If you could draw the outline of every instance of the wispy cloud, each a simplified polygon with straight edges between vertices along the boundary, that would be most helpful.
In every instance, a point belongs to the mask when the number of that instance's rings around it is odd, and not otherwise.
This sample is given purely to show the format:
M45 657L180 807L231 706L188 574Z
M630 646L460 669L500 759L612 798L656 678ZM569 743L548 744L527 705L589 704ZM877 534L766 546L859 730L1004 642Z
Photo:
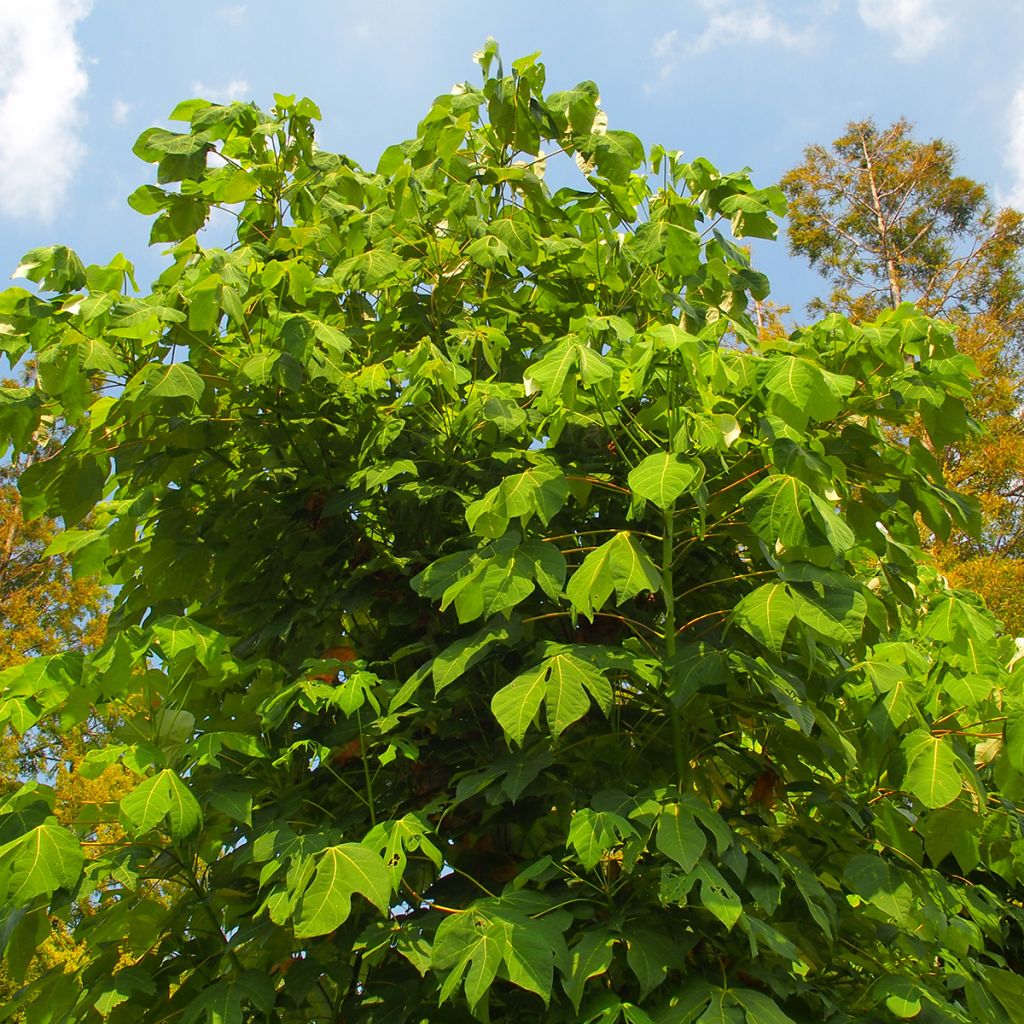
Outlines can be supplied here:
M806 49L813 43L815 33L813 28L793 29L761 4L740 6L718 5L725 8L711 15L704 31L687 47L691 54L701 54L730 45L774 43L788 49Z
M1015 177L1010 192L1006 199L1007 203L1024 211L1024 84L1017 91L1011 103L1009 119L1009 137L1005 161Z
M684 41L678 29L673 29L655 39L651 48L651 54L656 63L658 81L663 82L669 78L675 69L687 56L699 56L724 47L771 44L788 49L805 50L812 46L817 36L816 26L812 23L796 29L772 12L763 0L756 0L752 3L739 3L728 0L700 0L700 4L708 13L706 24L696 36Z
M192 88L196 96L220 103L228 103L247 98L252 91L248 81L241 79L234 79L222 86L212 86L199 81L194 82Z
M127 120L129 114L132 108L131 104L119 98L114 100L111 113L113 119L116 124L124 124Z
M82 54L74 35L76 24L90 13L91 0L36 0L31 4L0 4L0 210L0 214L13 217L51 219L65 196L85 152L78 130L81 123L79 102L88 85Z
M225 5L217 9L217 16L222 20L233 26L238 26L242 24L248 11L248 6L245 2L236 4Z
M950 20L942 14L936 0L858 0L858 14L867 27L891 36L895 44L894 54L897 58L909 61L919 59L931 51L945 35L950 26Z

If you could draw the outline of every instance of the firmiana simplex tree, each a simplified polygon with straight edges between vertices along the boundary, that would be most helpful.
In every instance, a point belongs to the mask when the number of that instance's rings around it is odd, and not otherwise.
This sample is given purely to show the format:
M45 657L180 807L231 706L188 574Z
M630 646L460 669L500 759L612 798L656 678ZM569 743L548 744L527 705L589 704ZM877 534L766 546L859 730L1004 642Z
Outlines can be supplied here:
M1000 1022L1020 1019L1024 711L1014 646L972 594L952 590L920 555L917 516L935 533L968 527L977 510L946 487L933 453L959 436L971 383L949 329L905 306L855 327L836 314L787 338L759 343L746 311L769 290L735 239L773 236L781 194L608 126L592 82L549 94L536 55L504 68L492 42L478 55L484 78L436 99L412 140L386 149L375 171L314 146L315 104L277 95L272 110L189 100L172 114L182 130L148 129L135 146L158 178L131 195L169 259L150 292L137 293L125 259L87 268L65 247L30 252L19 269L42 288L0 295L0 338L9 360L37 359L40 385L4 392L0 427L16 454L54 417L72 427L67 443L20 478L25 513L63 516L62 552L117 586L107 639L97 651L40 658L0 675L2 719L21 734L55 715L69 727L132 696L139 711L84 760L83 773L121 763L138 783L118 804L87 807L71 828L58 824L46 779L30 779L0 806L0 938L11 975L30 979L0 1017L22 1012L28 1022L597 1022L737 1024L903 1019ZM28 971L34 950L52 929L66 929L83 949L78 970ZM196 234L215 208L233 212L238 228L226 248L204 247ZM899 446L900 426L922 422L931 442ZM103 839L100 823L118 820L126 838Z

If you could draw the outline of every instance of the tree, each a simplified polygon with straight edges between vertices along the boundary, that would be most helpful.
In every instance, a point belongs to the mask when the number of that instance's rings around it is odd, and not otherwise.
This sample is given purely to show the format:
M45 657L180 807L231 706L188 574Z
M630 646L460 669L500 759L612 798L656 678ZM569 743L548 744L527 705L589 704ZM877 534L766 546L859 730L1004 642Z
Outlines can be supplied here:
M860 326L834 315L790 338L759 342L746 308L768 292L733 238L773 235L780 193L680 156L607 126L593 83L548 95L536 55L504 68L490 41L479 56L484 80L435 99L413 140L388 148L373 172L313 146L315 104L277 95L273 110L189 100L173 112L183 131L148 129L135 147L158 177L131 195L171 260L147 295L127 294L123 265L85 267L63 247L30 252L23 267L43 292L12 289L0 298L9 358L31 351L69 367L44 390L8 393L0 423L15 451L57 410L75 429L62 450L21 477L26 507L81 522L73 556L102 564L119 588L103 647L41 658L2 674L3 714L21 730L56 710L71 722L143 685L145 707L84 768L121 763L138 781L119 806L127 837L86 858L79 840L90 824L58 825L47 786L29 783L1 809L0 885L7 959L23 969L52 914L63 914L85 953L76 974L44 973L16 996L31 1021L490 1021L773 1022L903 1017L992 1022L1014 1018L1022 995L1019 833L1023 708L1014 648L973 595L952 589L923 562L912 517L965 526L973 505L948 489L926 446L899 447L890 434L919 418L938 436L962 423L968 371L948 328L905 306ZM216 204L236 212L237 237L227 249L204 248L195 234ZM562 155L581 179L552 193L541 173Z
M781 184L790 201L789 241L791 251L806 258L834 287L830 297L812 302L813 310L839 309L856 319L870 318L907 300L929 315L943 318L956 327L959 349L974 358L979 375L968 411L984 432L940 447L947 479L955 486L979 497L984 509L984 529L979 539L960 533L935 539L934 552L949 572L978 589L1016 634L1024 633L1024 432L1018 412L1022 401L1022 356L1024 352L1024 215L1010 208L996 209L983 185L955 173L956 151L943 140L915 141L910 123L903 118L882 131L871 121L852 122L829 149L816 144L805 149L804 162L784 176Z
M4 465L0 474L0 670L20 664L33 656L55 654L68 649L92 651L102 642L108 597L95 574L75 577L70 561L60 552L73 537L62 534L59 522L45 515L25 523L21 514L16 479L32 462L51 454L61 439L59 426L52 424L33 438L34 444L19 461ZM20 736L6 723L0 731L0 798L12 795L25 781L46 779L53 785L55 817L69 827L104 806L110 806L133 788L132 775L113 765L94 778L85 778L77 770L100 734L116 725L116 721L91 719L70 730L63 729L59 720L44 720ZM57 926L41 950L37 962L69 971L76 968L79 950L63 929ZM5 1003L19 987L0 965L0 1004ZM98 824L98 834L124 836L115 825ZM22 384L34 387L35 374L23 374Z

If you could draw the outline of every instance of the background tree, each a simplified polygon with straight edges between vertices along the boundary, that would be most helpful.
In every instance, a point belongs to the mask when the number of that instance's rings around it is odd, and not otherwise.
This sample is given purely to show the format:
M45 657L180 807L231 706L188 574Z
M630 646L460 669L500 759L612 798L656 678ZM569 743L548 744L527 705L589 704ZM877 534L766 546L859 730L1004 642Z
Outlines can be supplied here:
M1010 1020L1023 1000L1018 858L1024 703L1011 644L972 595L952 590L923 563L913 516L964 525L971 504L947 489L926 446L898 446L891 435L922 419L933 444L962 423L969 378L947 328L905 307L858 327L835 315L791 338L760 341L747 311L768 289L733 239L772 235L782 196L698 159L690 163L606 124L593 82L548 95L536 55L504 69L492 41L479 55L484 80L437 97L412 140L387 149L372 172L313 146L315 104L278 95L273 110L189 100L173 112L183 131L150 128L135 146L158 176L131 196L170 258L150 293L128 295L122 266L84 266L64 247L30 252L23 265L43 293L12 289L0 296L6 351L67 366L40 390L12 391L0 408L0 430L18 453L46 416L65 416L74 431L58 453L21 476L25 506L79 528L73 558L102 563L119 588L102 647L35 660L0 675L1 712L22 732L46 714L78 721L143 689L140 712L84 762L88 772L119 762L136 782L119 806L126 837L85 856L92 823L59 824L47 786L27 784L0 808L0 938L20 974L56 914L85 949L79 971L42 973L15 996L31 1021L602 1021L763 1024L917 1016L965 1022ZM195 234L216 204L235 210L238 234L227 249L204 248ZM558 151L581 176L553 193L538 174Z
M941 565L957 579L979 590L1015 634L1024 633L1024 437L1021 418L1024 329L1024 218L1016 209L995 209L984 185L955 173L956 151L942 140L915 141L911 124L903 118L882 131L871 121L853 122L830 147L808 146L803 163L785 175L781 183L790 201L789 239L791 251L806 258L834 287L829 297L812 302L812 310L839 309L856 319L867 319L906 300L956 326L959 349L973 358L979 371L969 411L984 433L941 448L946 475L953 485L976 496L982 501L984 529L978 540L958 531L932 547Z

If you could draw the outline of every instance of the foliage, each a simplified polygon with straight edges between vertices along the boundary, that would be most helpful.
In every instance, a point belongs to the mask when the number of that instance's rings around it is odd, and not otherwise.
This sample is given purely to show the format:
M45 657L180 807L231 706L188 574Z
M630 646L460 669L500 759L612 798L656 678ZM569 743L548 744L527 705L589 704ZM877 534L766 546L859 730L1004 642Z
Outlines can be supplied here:
M314 104L277 95L273 110L190 101L173 112L183 131L147 130L135 147L159 181L132 194L171 260L149 294L130 295L124 259L86 268L63 247L31 252L22 267L43 293L13 288L0 298L8 355L52 367L41 389L8 391L0 423L17 452L45 416L66 415L75 430L58 454L25 472L20 490L31 513L64 515L76 564L103 567L119 588L103 647L38 659L1 675L4 716L23 732L48 713L72 723L144 687L142 711L82 766L89 773L118 762L138 780L119 808L127 838L82 852L91 823L58 824L48 786L28 783L0 811L0 929L12 971L22 973L52 914L63 917L85 953L78 973L43 972L13 1002L33 1021L496 1021L763 1022L909 1018L994 1022L1016 1019L1021 998L1020 823L1024 715L1013 649L972 594L952 590L922 564L914 514L941 533L976 516L975 504L950 491L926 445L897 446L890 433L920 419L937 447L956 440L970 384L948 329L905 306L858 327L835 315L791 338L759 342L746 308L769 290L732 238L772 235L781 194L665 150L607 126L593 83L548 95L536 55L504 68L491 42L479 56L484 81L437 98L411 141L386 149L375 172L313 146ZM195 236L215 206L235 212L238 234L228 249L204 248ZM574 158L582 177L553 191L541 175L569 177Z
M925 313L947 320L956 327L959 350L974 358L979 374L968 410L984 431L942 448L945 476L952 485L978 497L983 504L984 528L980 539L954 531L952 538L935 538L934 551L947 572L980 591L1015 633L1024 634L1024 512L1020 490L1024 469L1024 433L1018 411L1022 401L1021 358L1024 353L1024 215L1014 209L996 209L983 185L955 172L956 151L943 140L919 142L911 138L912 125L903 118L882 131L871 121L851 123L829 149L816 144L806 149L803 163L788 173L781 183L790 200L789 238L791 251L807 258L835 288L827 300L815 299L812 308L845 310L855 319L869 318L910 299ZM1009 594L1006 587L1011 578L1017 581Z
M16 478L32 461L46 456L60 440L60 429L45 429L34 437L35 445L20 461L6 464L0 474L0 668L12 667L35 655L52 655L68 649L93 650L103 638L107 595L95 576L74 577L70 561L60 553L48 554L51 549L61 550L60 524L52 518L39 517L27 523L21 518ZM45 720L20 738L8 724L0 732L0 797L10 796L26 780L45 778L53 781L56 818L69 826L97 807L113 804L132 787L129 774L112 765L97 778L85 780L76 773L98 731L112 723L91 721L65 732L59 721ZM57 927L40 951L39 961L57 969L72 970L77 966L79 951L64 929ZM18 987L0 965L0 1003L6 1002ZM116 825L99 825L100 832L111 834ZM31 387L34 376L26 374L22 382Z

